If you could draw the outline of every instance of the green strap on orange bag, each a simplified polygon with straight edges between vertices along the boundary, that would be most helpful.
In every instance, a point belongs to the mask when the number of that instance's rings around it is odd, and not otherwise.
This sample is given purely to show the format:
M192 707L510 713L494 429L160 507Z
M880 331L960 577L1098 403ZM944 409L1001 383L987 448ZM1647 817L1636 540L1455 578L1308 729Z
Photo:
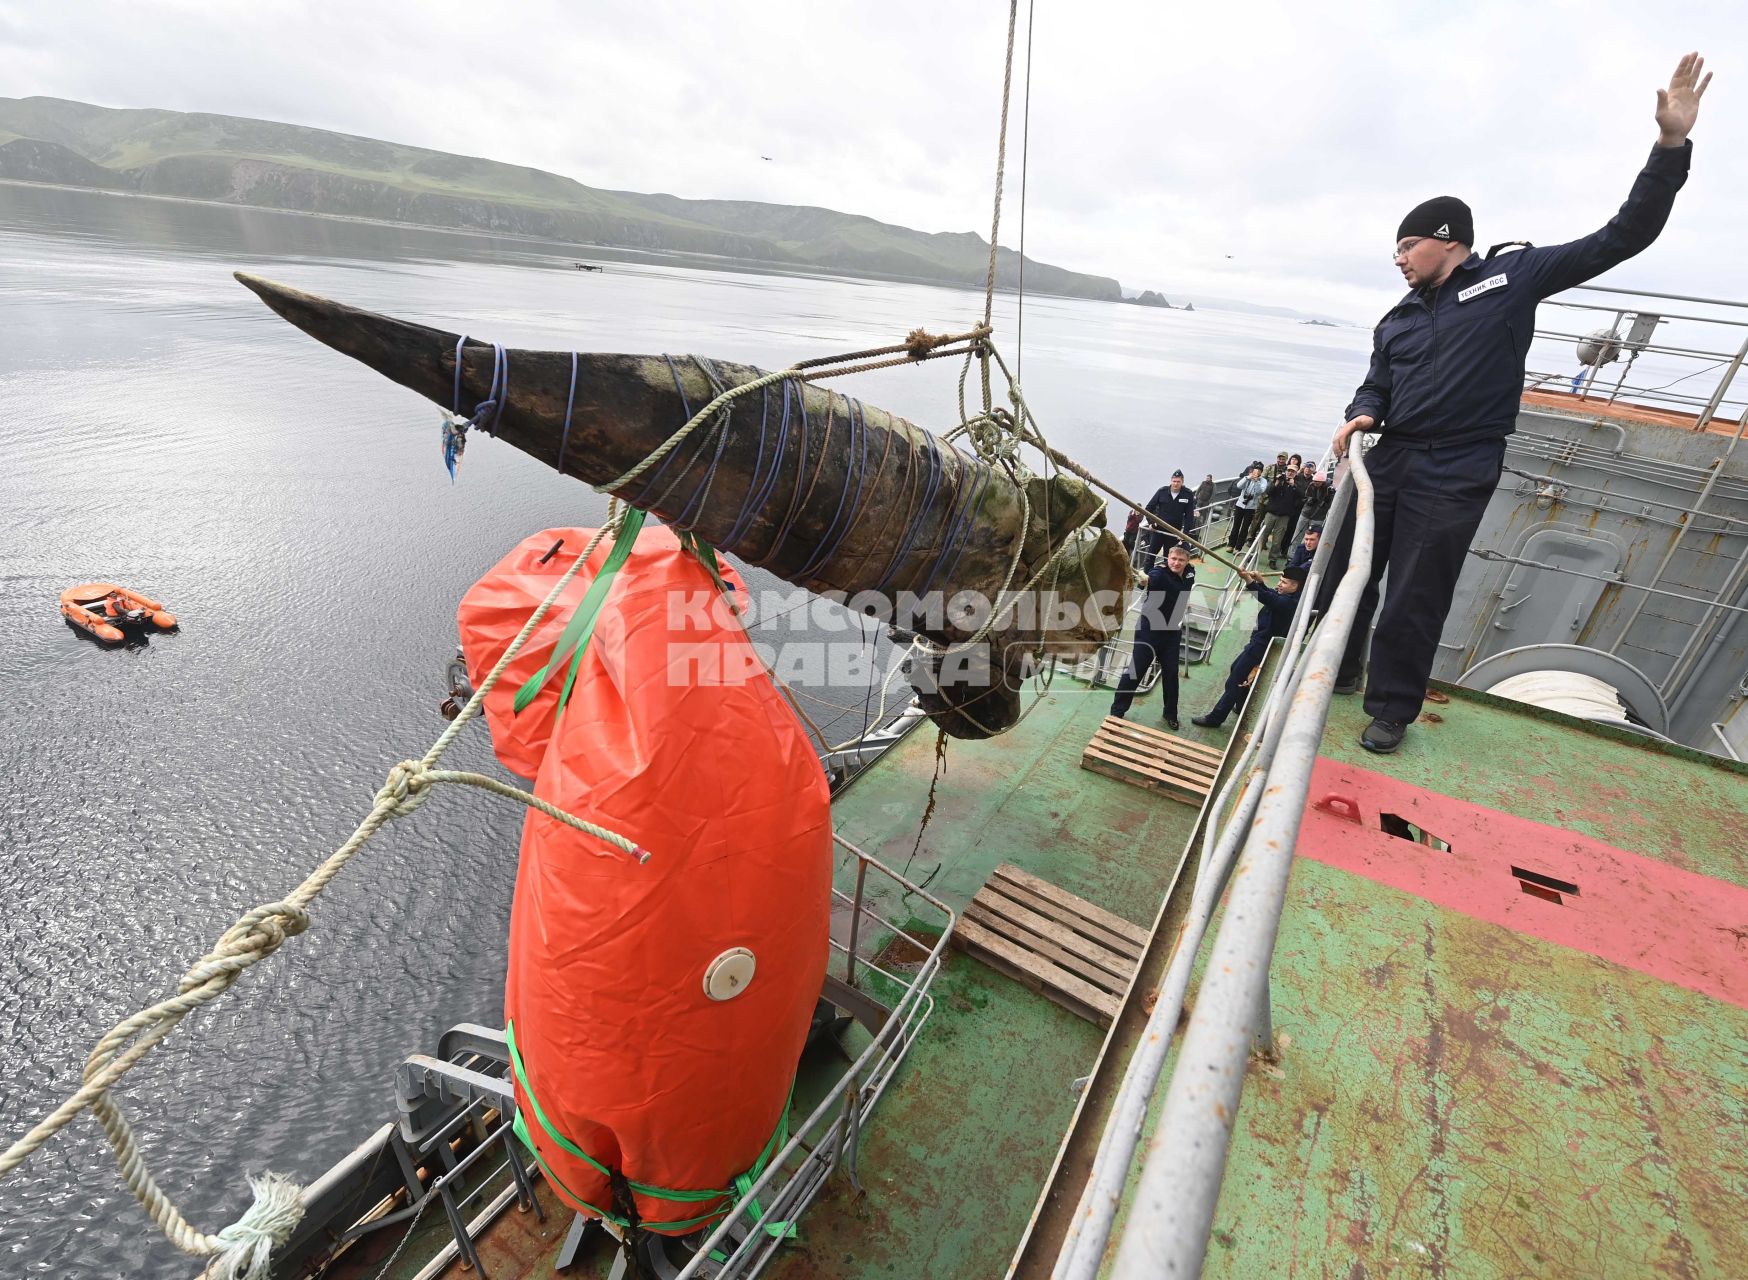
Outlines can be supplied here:
M584 654L615 576L628 559L647 515L643 510L628 507L608 557L563 631L548 662L519 688L513 704L514 711L521 712L538 696L552 672L569 657L570 665L559 699L560 712L567 702Z

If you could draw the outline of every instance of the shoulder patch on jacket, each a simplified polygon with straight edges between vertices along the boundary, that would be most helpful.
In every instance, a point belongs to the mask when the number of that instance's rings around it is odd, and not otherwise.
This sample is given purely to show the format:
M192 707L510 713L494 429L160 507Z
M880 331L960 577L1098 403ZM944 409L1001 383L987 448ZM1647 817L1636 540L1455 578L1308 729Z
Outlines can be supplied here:
M1508 282L1507 273L1498 273L1478 283L1458 292L1457 299L1459 303L1467 301L1473 297L1490 290L1505 286Z

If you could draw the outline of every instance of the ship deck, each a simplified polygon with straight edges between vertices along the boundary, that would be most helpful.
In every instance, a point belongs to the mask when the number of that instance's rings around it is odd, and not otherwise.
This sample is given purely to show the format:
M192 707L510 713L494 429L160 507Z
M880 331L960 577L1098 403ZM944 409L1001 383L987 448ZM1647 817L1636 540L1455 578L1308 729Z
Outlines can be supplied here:
M1353 792L1363 816L1386 805L1452 846L1447 850L1317 814L1297 859L1272 972L1278 1061L1251 1065L1205 1273L1212 1276L1708 1276L1734 1273L1748 1247L1748 985L1748 908L1748 831L1748 769L1464 690L1447 689L1398 755L1372 758L1356 745L1365 717L1358 698L1335 699L1312 797ZM881 1104L857 1154L861 1193L836 1178L765 1274L775 1277L994 1277L1006 1273L1024 1239L1018 1274L1047 1276L1112 1088L1146 1015L1134 998L1109 1033L957 950L933 985L934 1012ZM1157 933L1139 981L1152 985L1188 891L1183 855L1200 822L1197 808L1082 769L1081 754L1108 709L1110 695L1060 676L1016 731L986 742L951 742L937 778L936 735L925 726L892 749L835 799L839 832L961 910L1000 863L1012 863ZM549 1275L567 1215L554 1206L545 1223L507 1214L481 1248L491 1275ZM1248 607L1183 686L1184 733L1224 747L1227 733L1191 729L1188 717L1211 703L1252 612ZM1663 892L1708 905L1696 917L1645 906ZM1157 693L1137 703L1130 719L1157 725ZM574 1274L606 1275L604 1249Z
M1719 1276L1737 1273L1748 1246L1748 1224L1734 1209L1748 1193L1748 796L1748 772L1682 748L1668 748L1467 691L1452 689L1398 756L1373 758L1355 743L1365 720L1357 699L1338 699L1323 746L1324 758L1539 825L1539 830L1443 805L1451 829L1417 823L1454 846L1499 833L1505 858L1444 890L1421 878L1453 854L1403 839L1369 837L1398 866L1360 870L1299 856L1271 972L1280 1063L1252 1065L1204 1275L1217 1276L1451 1275L1484 1280L1516 1276ZM1705 919L1657 909L1680 893L1696 893L1717 908ZM1513 865L1575 886L1546 898L1524 888ZM1634 856L1598 863L1567 832Z

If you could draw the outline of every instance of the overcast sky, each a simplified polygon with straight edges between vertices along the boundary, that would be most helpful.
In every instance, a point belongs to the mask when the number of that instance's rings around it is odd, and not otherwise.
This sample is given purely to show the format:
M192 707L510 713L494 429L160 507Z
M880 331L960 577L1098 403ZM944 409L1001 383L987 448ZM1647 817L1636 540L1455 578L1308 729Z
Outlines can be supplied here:
M1478 242L1565 240L1599 227L1619 205L1654 139L1654 92L1688 48L1701 50L1718 77L1701 108L1692 176L1660 243L1610 277L1619 284L1748 299L1748 64L1748 7L1739 0L1693 0L1655 15L1643 0L1495 0L1170 4L1037 2L1033 56L1026 241L1029 256L1177 295L1223 296L1327 312L1370 323L1401 290L1386 256L1402 213L1430 194L1459 194L1475 207ZM988 230L1006 10L1001 0L695 3L530 0L503 6L441 1L0 0L0 93L269 118L537 166L602 187L828 206L928 230ZM1003 243L1018 239L1021 127L1017 84ZM1024 73L1025 0L1016 79Z

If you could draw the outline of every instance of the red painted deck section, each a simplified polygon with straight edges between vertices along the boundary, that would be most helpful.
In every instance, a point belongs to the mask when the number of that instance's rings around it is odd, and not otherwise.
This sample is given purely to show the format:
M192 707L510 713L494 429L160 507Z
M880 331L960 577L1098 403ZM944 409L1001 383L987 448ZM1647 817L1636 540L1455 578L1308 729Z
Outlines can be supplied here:
M1417 788L1388 777L1319 757L1316 761L1297 854L1418 896L1450 910L1562 945L1748 1009L1748 888L1680 869L1574 833ZM1449 844L1449 851L1386 832L1381 824L1388 813Z

